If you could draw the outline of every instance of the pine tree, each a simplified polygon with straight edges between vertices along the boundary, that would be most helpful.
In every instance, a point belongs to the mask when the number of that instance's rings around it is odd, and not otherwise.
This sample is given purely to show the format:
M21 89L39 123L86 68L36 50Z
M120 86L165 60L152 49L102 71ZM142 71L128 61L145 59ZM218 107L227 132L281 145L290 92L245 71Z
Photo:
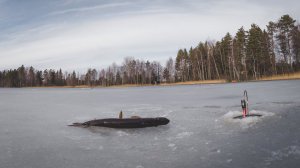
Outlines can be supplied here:
M247 58L248 56L247 63L249 66L248 70L248 74L249 72L252 76L252 78L257 79L260 77L260 71L259 67L262 56L262 50L261 46L263 42L262 41L262 36L263 38L262 31L256 24L252 24L250 30L249 29L249 34L247 42Z
M26 74L24 65L22 65L22 66L18 68L18 80L19 82L18 87L21 87L25 86L26 82Z
M221 46L220 50L221 56L221 62L223 62L223 70L226 77L229 81L233 80L232 60L232 38L230 34L228 32L223 39L221 41Z
M297 25L294 29L292 35L293 33L292 39L293 37L293 44L292 49L293 47L293 53L295 57L295 64L297 68L299 68L300 64L300 25ZM296 69L298 70L300 69Z
M36 85L38 86L42 86L43 82L42 71L37 71L35 77L36 81Z
M180 49L177 54L175 66L176 72L176 77L177 77L176 81L184 81L184 72L185 64L184 55L184 51L181 49Z
M277 73L276 61L275 46L275 42L274 38L275 40L276 27L276 23L272 22L268 22L270 23L267 25L268 38L269 40L268 42L269 54L268 54L270 58L269 58L271 63L272 69L272 75L278 74Z
M35 83L36 79L35 81L35 74L34 69L32 66L29 68L28 75L28 82L26 82L27 84L27 86L32 86L30 87L37 85Z
M282 53L284 60L285 63L290 65L290 70L293 70L293 62L295 58L294 57L292 50L292 41L293 43L292 37L292 33L295 27L295 20L288 15L283 15L279 20L277 24L277 27L279 31L279 34L277 35L277 39L279 43L281 53Z
M238 31L235 36L234 43L235 52L237 68L238 71L241 75L241 80L247 80L248 78L248 74L246 60L247 59L246 54L246 43L247 37L246 32L242 26Z

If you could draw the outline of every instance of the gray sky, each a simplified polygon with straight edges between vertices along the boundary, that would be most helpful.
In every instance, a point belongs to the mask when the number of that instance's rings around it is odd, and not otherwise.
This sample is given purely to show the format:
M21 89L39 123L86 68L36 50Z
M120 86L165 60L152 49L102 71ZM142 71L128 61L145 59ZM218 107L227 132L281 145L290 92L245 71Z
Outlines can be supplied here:
M211 40L220 40L229 31L232 35L243 25L247 30L253 22L264 28L269 21L275 21L284 14L290 14L294 19L299 20L300 16L300 3L296 0L241 0L237 1L231 0L155 0L88 0L28 0L24 1L16 0L0 0L0 69L15 68L23 64L27 66L33 66L39 69L51 68L69 70L85 70L90 67L99 69L104 68L114 62L120 64L127 55L146 60L157 60L163 63L170 57L175 58L178 49L196 46L200 41Z

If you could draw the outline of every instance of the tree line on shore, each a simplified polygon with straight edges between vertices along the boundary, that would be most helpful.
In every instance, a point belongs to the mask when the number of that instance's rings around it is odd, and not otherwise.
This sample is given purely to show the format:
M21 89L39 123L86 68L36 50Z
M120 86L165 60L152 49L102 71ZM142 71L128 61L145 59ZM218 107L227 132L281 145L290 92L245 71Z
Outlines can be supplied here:
M270 21L264 30L257 25L253 23L248 31L241 27L234 36L228 33L219 41L209 41L201 42L195 47L188 49L179 49L175 60L169 58L164 66L159 62L139 60L132 57L126 57L121 65L113 64L107 68L99 70L95 69L88 69L85 74L81 74L74 72L63 72L61 69L57 70L51 69L37 70L32 67L26 67L22 66L16 69L13 69L0 71L0 87L22 87L45 86L76 86L80 85L99 86L106 86L130 84L152 84L182 82L188 81L203 80L225 79L229 81L244 81L256 79L263 77L280 74L292 73L300 70L300 26L293 18L288 15L284 15L275 22Z

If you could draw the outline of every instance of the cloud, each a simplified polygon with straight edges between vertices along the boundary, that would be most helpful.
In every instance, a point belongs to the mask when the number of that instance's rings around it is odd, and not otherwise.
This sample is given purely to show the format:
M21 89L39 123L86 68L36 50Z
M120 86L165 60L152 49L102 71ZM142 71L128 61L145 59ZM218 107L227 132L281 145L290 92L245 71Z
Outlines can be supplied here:
M219 40L228 32L233 33L242 26L248 27L254 22L263 27L269 21L276 19L286 12L297 7L281 8L279 4L269 6L257 2L239 1L219 1L204 2L196 1L180 1L172 3L169 1L140 1L140 3L133 3L133 1L123 2L117 2L109 4L88 5L87 4L82 7L74 7L74 1L69 1L62 10L52 10L43 21L34 24L16 25L20 29L16 29L7 36L0 37L0 68L4 69L9 68L13 68L24 64L28 66L32 65L39 68L62 68L68 70L75 70L93 67L98 68L105 67L114 62L121 63L124 57L129 56L133 56L137 58L163 61L171 57L175 57L178 49L197 45L201 41L205 41L206 39ZM300 17L299 12L293 15ZM73 18L75 13L79 17ZM103 14L102 9L107 9Z
M84 12L94 10L104 9L108 8L112 8L124 6L130 5L132 3L126 2L122 2L120 3L116 3L104 4L92 6L86 7L75 8L67 9L59 11L56 11L49 14L50 16L53 15L60 15L76 12Z
M71 63L75 59L85 59L92 62L106 63L119 62L126 56L147 56L154 58L149 54L159 52L167 49L171 52L165 56L169 57L176 53L176 48L183 47L182 43L193 36L195 31L200 25L195 24L189 27L182 24L178 24L178 20L185 20L190 22L198 16L186 15L173 15L165 14L163 15L150 15L134 16L130 17L113 19L108 21L104 20L98 21L91 21L83 23L79 26L72 25L68 25L62 29L56 29L50 26L39 29L35 29L28 31L24 34L18 34L11 43L0 45L0 53L3 60L0 64L1 67L13 62L17 64L28 63L39 64L42 59L49 61L54 60L64 60L68 59ZM27 39L33 34L38 34L35 40L31 37L31 41L24 41L17 38ZM163 55L157 54L157 58ZM60 64L68 64L66 61ZM172 47L174 45L177 47Z

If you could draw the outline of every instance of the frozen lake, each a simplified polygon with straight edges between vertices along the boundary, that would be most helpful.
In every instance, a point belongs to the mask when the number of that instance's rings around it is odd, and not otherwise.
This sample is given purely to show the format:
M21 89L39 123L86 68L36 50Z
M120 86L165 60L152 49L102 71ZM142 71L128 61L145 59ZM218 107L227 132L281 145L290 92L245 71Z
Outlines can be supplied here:
M272 167L295 167L300 164L300 80L288 81L260 82L213 85L206 85L159 87L113 88L82 89L48 88L42 88L0 89L0 167L7 168L85 168L83 167L98 168L122 167L127 168L184 168L247 167L251 168ZM143 117L156 117L161 116L169 118L171 122L167 126L139 129L126 129L122 130L106 128L86 128L70 127L66 125L76 122L81 122L96 118L116 117L121 109L125 117L136 115ZM250 112L262 114L261 118L249 118L241 120L233 120L232 117L241 114L240 99L241 101L245 88L248 92Z

